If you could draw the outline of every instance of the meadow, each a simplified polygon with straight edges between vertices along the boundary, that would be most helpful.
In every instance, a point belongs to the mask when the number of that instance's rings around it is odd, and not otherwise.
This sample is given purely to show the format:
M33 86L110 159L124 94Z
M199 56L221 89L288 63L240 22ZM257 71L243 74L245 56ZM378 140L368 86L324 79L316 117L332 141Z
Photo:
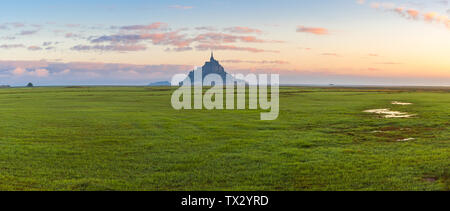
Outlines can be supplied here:
M427 190L450 190L450 88L384 88L280 87L280 115L276 121L260 121L260 110L174 110L169 102L174 88L164 87L36 87L32 88L0 88L0 190L236 190L240 191L265 190ZM409 118L385 118L379 114L362 112L369 109L386 109L416 114ZM410 105L393 105L393 101L413 103Z

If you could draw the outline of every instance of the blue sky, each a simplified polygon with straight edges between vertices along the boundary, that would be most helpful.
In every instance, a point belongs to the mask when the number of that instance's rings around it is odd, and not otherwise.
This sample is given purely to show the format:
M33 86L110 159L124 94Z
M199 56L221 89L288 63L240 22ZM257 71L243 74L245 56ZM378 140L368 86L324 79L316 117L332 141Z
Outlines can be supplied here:
M209 52L213 50L226 69L233 73L279 73L283 83L313 84L339 84L450 85L450 62L445 55L450 55L450 12L449 2L445 0L415 1L325 0L217 0L166 1L72 0L59 1L53 0L18 0L14 1L2 1L2 12L0 16L0 84L21 85L29 81L44 85L89 84L141 85L160 80L168 80L173 74L186 72L208 59Z

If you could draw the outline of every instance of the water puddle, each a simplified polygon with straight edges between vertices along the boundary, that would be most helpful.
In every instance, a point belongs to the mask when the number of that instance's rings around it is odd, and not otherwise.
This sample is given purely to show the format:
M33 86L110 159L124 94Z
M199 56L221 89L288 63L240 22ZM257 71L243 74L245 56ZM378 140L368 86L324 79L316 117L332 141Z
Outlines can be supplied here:
M372 131L371 133L382 133L384 131L374 130L376 131Z
M415 138L404 138L406 139L400 139L396 141L398 142L403 142L415 140Z
M396 105L412 105L412 103L408 103L396 101L392 101L394 102L391 102L391 104Z
M370 113L380 114L384 115L384 118L409 118L413 116L415 116L415 114L410 114L403 112L396 111L392 111L389 109L374 109L370 110L367 110L363 112Z

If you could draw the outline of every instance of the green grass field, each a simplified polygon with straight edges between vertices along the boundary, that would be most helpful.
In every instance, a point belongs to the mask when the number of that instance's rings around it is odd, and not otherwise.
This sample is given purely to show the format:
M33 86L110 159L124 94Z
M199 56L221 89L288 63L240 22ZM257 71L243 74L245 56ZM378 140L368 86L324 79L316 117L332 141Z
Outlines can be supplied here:
M277 121L260 121L260 111L254 110L191 110L177 111L171 108L170 99L174 89L159 87L61 87L57 88L22 88L0 89L0 190L446 190L450 189L450 89L444 88L399 88L371 89L282 87L280 95L280 115ZM364 113L363 110L384 108L416 114L414 118L400 119L388 119L376 114ZM410 106L392 105L392 101L411 102ZM404 142L396 141L404 138L415 138Z

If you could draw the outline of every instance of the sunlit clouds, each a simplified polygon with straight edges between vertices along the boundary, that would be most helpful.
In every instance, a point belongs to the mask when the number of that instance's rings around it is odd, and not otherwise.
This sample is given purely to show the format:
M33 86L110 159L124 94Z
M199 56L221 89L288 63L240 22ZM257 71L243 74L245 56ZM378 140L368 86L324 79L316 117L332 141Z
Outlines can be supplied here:
M428 11L416 9L411 5L404 3L404 5L400 5L395 3L389 2L371 2L369 5L370 7L384 11L391 11L397 13L401 17L413 20L423 20L430 23L438 23L442 24L450 29L450 20L446 13L442 14L438 12L434 11ZM444 5L448 5L448 1L439 2L440 1L435 1ZM359 4L365 4L365 1L358 1ZM448 9L447 12L448 14Z
M317 35L325 35L329 34L329 33L328 29L317 27L312 27L298 26L297 28L297 32L308 33L314 34Z

